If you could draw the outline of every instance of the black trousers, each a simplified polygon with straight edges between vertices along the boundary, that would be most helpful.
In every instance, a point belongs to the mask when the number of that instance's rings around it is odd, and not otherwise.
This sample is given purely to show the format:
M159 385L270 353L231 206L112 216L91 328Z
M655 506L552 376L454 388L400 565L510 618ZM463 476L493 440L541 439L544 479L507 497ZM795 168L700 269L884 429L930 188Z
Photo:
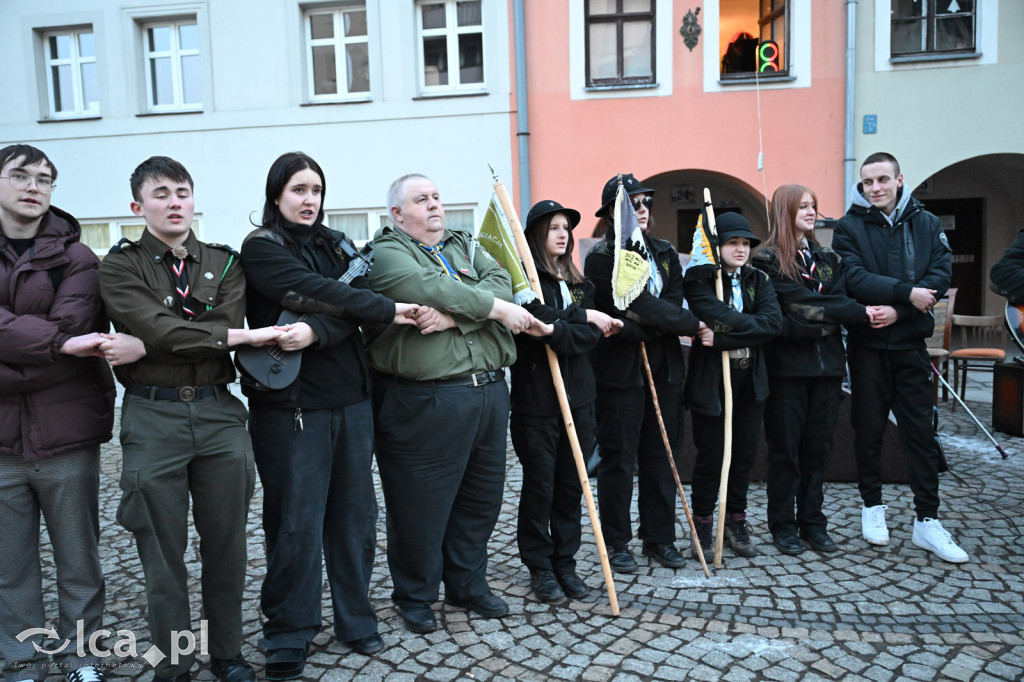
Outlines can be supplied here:
M676 490L649 389L645 386L618 389L600 387L596 404L598 426L597 439L600 450L600 463L597 476L600 519L606 544L616 547L625 547L631 538L631 510L634 468L638 469L639 538L646 543L671 544L675 539L675 504ZM657 385L657 394L668 437L678 461L684 419L680 385Z
M827 528L827 519L822 511L824 475L833 452L833 436L841 399L841 377L773 377L765 414L765 429L768 442L767 471L767 520L769 529L775 537L793 536L800 532Z
M907 464L910 485L918 518L936 517L939 506L938 477L940 458L931 419L932 397L930 362L924 349L896 351L863 348L851 343L848 348L852 398L852 422L855 434L859 490L866 507L882 504L881 447L890 409L895 414L903 453Z
M445 584L446 596L460 600L472 600L487 594L487 546L501 507L504 482L509 405L508 385L502 380L479 386L452 386L436 387L398 383L381 377L375 386L377 425L377 460L385 498L388 562L394 586L392 598L400 607L436 601L442 580Z
M733 405L732 422L732 448L725 509L728 514L745 513L750 476L760 445L760 434L765 402L754 401L752 370L732 368ZM713 514L717 503L724 455L724 415L715 416L693 413L693 437L697 452L691 482L691 502L693 514L697 516L708 516Z
M582 489L562 416L521 416L513 414L510 425L511 440L523 469L523 480L518 515L517 536L520 558L529 570L552 570L559 574L575 571L575 556L581 545L581 507ZM584 461L593 453L595 442L595 424L593 403L573 409L572 414Z

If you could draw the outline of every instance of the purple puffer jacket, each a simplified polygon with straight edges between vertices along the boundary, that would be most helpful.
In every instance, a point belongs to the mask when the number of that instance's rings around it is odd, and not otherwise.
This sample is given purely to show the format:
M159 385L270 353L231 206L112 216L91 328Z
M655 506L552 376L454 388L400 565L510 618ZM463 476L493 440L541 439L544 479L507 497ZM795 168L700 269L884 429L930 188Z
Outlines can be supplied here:
M43 218L34 245L20 256L0 231L0 454L20 454L29 462L105 442L111 439L115 390L111 372L102 358L79 358L57 353L70 336L109 331L99 292L98 260L92 250L79 242L81 228L75 218L53 206Z

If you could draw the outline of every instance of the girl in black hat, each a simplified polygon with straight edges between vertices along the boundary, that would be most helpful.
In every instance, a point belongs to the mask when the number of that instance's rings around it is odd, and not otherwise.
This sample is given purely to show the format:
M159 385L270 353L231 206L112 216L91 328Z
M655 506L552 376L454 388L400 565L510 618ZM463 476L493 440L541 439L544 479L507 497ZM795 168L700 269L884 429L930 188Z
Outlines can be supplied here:
M823 513L823 477L833 448L833 433L840 406L841 383L845 370L846 357L839 326L867 323L870 310L846 295L845 278L838 254L818 243L814 235L817 199L812 191L802 185L781 185L772 197L772 228L768 239L755 256L756 265L769 275L775 287L784 315L780 342L772 344L769 355L771 394L766 407L768 522L775 546L785 554L799 554L807 546L823 552L837 552L837 546L827 533L827 519Z
M695 270L688 271L686 297L689 307L706 326L699 333L690 351L690 362L683 398L693 415L693 437L697 452L693 470L691 499L697 537L691 539L691 554L696 557L698 541L706 556L713 548L713 516L718 497L724 453L724 428L722 351L729 354L732 395L732 449L725 508L725 534L730 546L737 555L751 557L759 553L751 540L746 515L747 493L751 471L759 449L762 417L769 389L766 362L766 344L780 333L782 316L772 283L765 273L749 265L751 248L760 242L741 215L729 211L717 219L724 301L717 300L713 280L693 277L699 273Z
M558 358L584 460L593 454L595 425L594 414L595 386L589 355L603 334L616 334L622 323L593 309L594 286L583 278L572 260L573 239L572 230L580 221L580 213L547 199L534 205L527 217L525 232L538 273L544 304L536 301L525 306L537 319L553 327L550 336L538 338L525 334L516 335L517 359L512 368L510 436L524 472L519 510L517 537L521 558L531 573L531 587L538 600L549 602L586 596L588 588L576 574L575 554L581 545L581 487L549 367L545 345L552 347Z

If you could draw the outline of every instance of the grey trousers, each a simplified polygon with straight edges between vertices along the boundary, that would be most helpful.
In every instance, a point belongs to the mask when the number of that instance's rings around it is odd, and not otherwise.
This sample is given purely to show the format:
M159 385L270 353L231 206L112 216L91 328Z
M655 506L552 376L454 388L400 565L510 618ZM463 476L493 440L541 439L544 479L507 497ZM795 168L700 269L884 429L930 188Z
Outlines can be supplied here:
M88 664L98 664L101 660L93 656L77 657L76 625L81 621L86 639L103 625L104 581L98 554L99 525L98 520L99 445L34 462L27 462L19 455L0 455L0 639L0 655L4 660L4 678L6 682L17 680L42 680L51 672L66 672ZM59 617L56 627L58 640L37 635L19 643L16 636L26 629L50 627L45 620L40 551L40 514L44 518L51 543L56 570ZM58 668L52 669L47 655L36 651L33 643L51 651L62 650L53 659Z
M228 393L188 403L156 401L126 394L122 409L120 437L123 451L122 496L117 520L135 536L146 581L149 626L152 643L167 656L155 667L158 677L171 677L188 671L195 662L195 651L172 660L172 643L180 647L172 632L198 631L191 618L187 569L184 557L187 548L189 501L200 543L203 616L208 622L210 656L223 659L239 655L242 641L242 598L246 568L246 525L249 501L255 488L255 467L250 438L246 428L247 411L239 400Z

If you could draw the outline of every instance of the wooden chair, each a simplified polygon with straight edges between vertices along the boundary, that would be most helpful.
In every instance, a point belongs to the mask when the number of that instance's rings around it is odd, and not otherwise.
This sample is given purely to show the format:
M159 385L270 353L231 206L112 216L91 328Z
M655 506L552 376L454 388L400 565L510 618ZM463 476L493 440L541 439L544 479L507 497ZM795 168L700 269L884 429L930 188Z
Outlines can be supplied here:
M926 349L932 364L943 378L948 382L949 374L950 343L952 331L954 305L958 288L950 288L944 297L937 302L933 308L934 324L934 332L926 341ZM939 380L933 374L932 378L933 388L933 405L937 405L938 397ZM948 389L943 385L943 401L949 401Z
M992 372L995 364L1005 360L1006 331L1003 316L970 316L953 314L952 325L960 329L960 348L949 353L953 363L954 391L958 391L962 400L965 395L968 371L979 371Z

